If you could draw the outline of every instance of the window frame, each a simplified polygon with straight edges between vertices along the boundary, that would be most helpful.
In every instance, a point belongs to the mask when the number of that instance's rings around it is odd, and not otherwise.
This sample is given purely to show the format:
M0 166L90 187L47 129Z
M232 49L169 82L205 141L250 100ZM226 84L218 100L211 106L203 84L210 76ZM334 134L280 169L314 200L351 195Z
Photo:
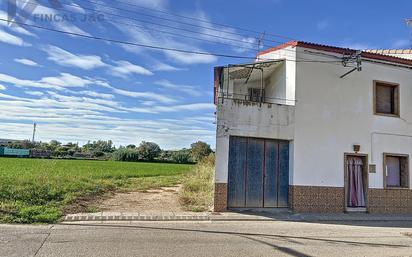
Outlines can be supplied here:
M402 189L409 190L410 186L410 162L409 155L407 154L386 153L383 153L383 188L386 189ZM407 174L406 179L406 186L387 186L387 177L386 172L387 166L386 168L387 161L387 157L391 157L406 158L406 170ZM402 178L401 174L400 175Z
M398 83L388 82L384 81L374 80L373 83L373 109L374 115L384 116L393 117L400 117L400 84ZM387 113L382 113L377 111L377 88L379 84L383 84L383 86L386 86L395 88L395 92L394 101L395 101L394 105L395 109L395 113L391 114Z

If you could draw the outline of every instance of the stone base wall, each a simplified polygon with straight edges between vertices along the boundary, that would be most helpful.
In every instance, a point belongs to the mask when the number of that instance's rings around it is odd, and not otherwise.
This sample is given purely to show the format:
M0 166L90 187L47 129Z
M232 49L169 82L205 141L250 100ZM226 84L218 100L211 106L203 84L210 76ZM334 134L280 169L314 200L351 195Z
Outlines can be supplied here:
M227 210L227 184L225 183L215 183L214 194L214 210L215 212L219 212Z
M398 214L407 213L412 214L412 190L404 189L368 189L368 211L371 213L400 213Z
M345 212L345 192L344 187L330 187L308 186L291 186L289 188L289 208L294 212L309 213L307 212L318 213L341 213ZM402 214L407 213L412 214L412 190L404 189L369 189L367 197L367 211L370 213L385 213ZM227 183L215 183L214 206L214 212L220 212L227 210Z
M329 187L307 186L289 186L289 207L293 212L297 212L330 213L341 213L345 211L344 203L344 199L345 191L343 187Z

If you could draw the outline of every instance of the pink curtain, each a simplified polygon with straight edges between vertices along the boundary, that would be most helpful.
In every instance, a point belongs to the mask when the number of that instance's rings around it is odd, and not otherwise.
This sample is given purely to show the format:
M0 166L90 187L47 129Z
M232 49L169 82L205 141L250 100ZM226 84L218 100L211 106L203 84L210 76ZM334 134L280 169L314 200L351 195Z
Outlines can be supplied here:
M347 161L348 169L348 183L349 181L348 190L348 207L365 207L365 202L363 182L363 163L362 158L358 157L348 157Z

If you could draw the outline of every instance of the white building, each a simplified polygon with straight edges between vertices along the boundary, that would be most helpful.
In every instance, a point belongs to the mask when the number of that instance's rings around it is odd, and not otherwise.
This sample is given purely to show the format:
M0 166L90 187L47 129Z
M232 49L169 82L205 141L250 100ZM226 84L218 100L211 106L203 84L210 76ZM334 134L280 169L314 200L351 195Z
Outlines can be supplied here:
M373 213L412 213L412 196L409 158L412 154L412 63L410 51L396 51L370 50L361 52L348 49L303 42L292 41L259 53L255 63L215 68L215 100L217 107L216 169L215 180L215 212L231 208L287 208L299 212L328 212L365 211Z

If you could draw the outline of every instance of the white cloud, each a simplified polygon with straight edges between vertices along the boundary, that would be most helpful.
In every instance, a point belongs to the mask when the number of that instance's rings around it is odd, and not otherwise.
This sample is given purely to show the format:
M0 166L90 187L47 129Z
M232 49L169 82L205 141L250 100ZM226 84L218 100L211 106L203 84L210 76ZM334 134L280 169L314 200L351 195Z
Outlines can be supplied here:
M24 42L22 38L18 37L6 32L5 31L0 29L0 42L4 42L5 43L14 45L19 46L30 46L30 44Z
M0 84L0 90L5 90L6 88L6 87Z
M42 96L45 94L43 92L37 91L25 91L25 93L30 95L37 96Z
M51 25L55 27L56 29L71 33L75 33L85 35L91 36L91 35L75 25L64 21L61 21L57 22L51 22ZM41 21L46 16L51 16L53 17L59 13L59 12L51 8L46 7L42 5L38 5L34 10L32 15L34 16L32 18L34 22L35 22L39 20Z
M73 75L68 73L61 73L60 76L56 77L43 77L39 82L41 83L48 84L60 87L85 87L85 86L93 83L92 81L82 78Z
M40 66L37 63L29 59L22 58L20 59L17 58L13 60L15 61L15 62L30 66Z
M165 51L165 53L169 58L169 59L174 61L178 63L189 64L205 64L212 63L217 61L217 57L216 56L208 55L203 55L188 53L184 53L168 51Z
M38 38L36 37L38 36L33 33L20 26L8 26L6 22L2 21L0 21L0 26L3 26L8 28L13 31L23 35L35 37ZM7 13L1 10L0 11L0 18L8 20L8 16Z
M95 84L95 81L90 80L82 78L72 75L68 73L62 73L58 76L50 77L44 77L38 80L33 80L21 79L5 74L0 73L0 81L11 84L18 87L31 87L38 88L59 90L63 90L68 87L84 87L91 84Z
M77 91L79 92L74 91L72 93L94 97L106 99L114 99L115 97L115 96L111 94L103 93L92 91Z
M113 25L117 27L124 34L133 41L143 44L158 46L166 46L170 48L182 49L190 51L196 51L203 52L207 53L207 51L197 47L195 42L189 41L184 41L159 33L153 33L149 30L141 28L126 26L113 22ZM217 61L217 57L210 55L197 55L197 54L168 51L162 51L167 58L172 61L176 63L189 64L199 64L212 63ZM122 46L124 49L133 53L139 53L145 50L144 48L132 46Z
M111 87L113 92L120 95L136 98L146 99L158 101L164 103L172 103L176 102L176 100L170 97L152 92L142 92L130 91Z
M48 59L60 65L64 66L75 67L87 70L105 66L107 65L102 60L100 56L92 55L82 55L74 54L55 46L49 45L43 49L48 55Z
M137 65L134 64L127 61L115 61L116 65L111 67L112 76L113 75L121 77L126 77L131 74L148 75L153 75L153 73L147 69L141 66Z
M153 70L156 71L175 71L188 70L184 68L180 68L164 63L157 63L157 64L153 66Z
M186 85L175 84L167 80L158 80L160 81L156 81L155 84L164 87L162 88L170 89L175 91L179 91L187 94L191 96L197 97L202 95L202 92L197 87Z

